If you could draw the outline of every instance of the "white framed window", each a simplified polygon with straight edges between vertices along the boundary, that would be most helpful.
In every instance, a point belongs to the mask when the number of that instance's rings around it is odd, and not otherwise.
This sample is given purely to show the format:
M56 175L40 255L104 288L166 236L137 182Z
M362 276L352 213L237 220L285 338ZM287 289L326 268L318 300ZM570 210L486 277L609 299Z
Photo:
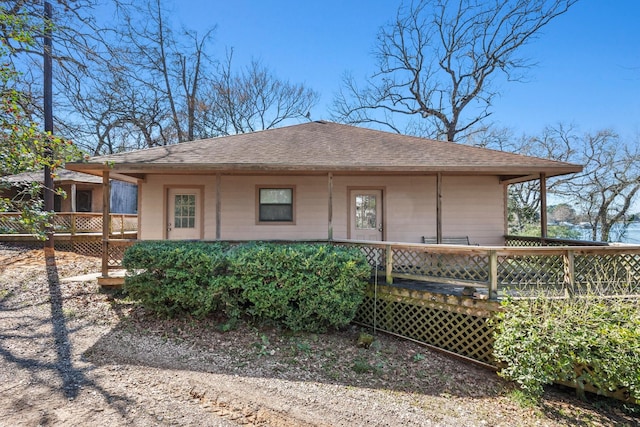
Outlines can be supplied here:
M259 186L257 189L257 223L288 223L290 224L295 222L295 211L294 204L295 188L291 186L285 187L275 187Z
M174 228L195 228L196 218L196 194L176 194L174 202Z

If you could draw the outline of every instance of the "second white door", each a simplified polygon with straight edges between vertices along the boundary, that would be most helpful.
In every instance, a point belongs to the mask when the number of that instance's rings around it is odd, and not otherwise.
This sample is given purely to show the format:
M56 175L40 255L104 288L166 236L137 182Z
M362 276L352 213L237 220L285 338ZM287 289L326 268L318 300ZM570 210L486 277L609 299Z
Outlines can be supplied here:
M378 189L371 189L369 190L351 190L350 195L350 233L351 239L360 240L379 241L383 241L383 227L382 190Z
M200 192L198 189L178 188L172 188L168 190L167 235L167 239L174 240L192 240L201 238Z

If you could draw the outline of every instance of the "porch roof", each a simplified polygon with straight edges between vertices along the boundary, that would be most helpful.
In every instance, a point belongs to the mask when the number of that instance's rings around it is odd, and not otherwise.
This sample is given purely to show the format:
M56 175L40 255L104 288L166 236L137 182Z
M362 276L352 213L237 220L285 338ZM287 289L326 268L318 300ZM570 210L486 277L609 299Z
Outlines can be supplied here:
M55 173L54 182L58 185L71 183L92 184L102 184L101 178L88 174L65 169L58 169ZM1 179L13 185L35 182L44 183L44 171L40 170L41 171L29 172L25 172L17 174L4 176Z
M68 163L67 169L101 175L105 169L115 173L140 178L147 173L207 173L216 172L239 173L296 173L322 173L327 172L360 173L414 174L435 173L479 175L500 175L504 180L519 181L537 178L543 173L548 177L578 172L583 168L579 165L465 145L380 131L323 121L302 124L250 133L206 139L172 145L89 158L86 162Z

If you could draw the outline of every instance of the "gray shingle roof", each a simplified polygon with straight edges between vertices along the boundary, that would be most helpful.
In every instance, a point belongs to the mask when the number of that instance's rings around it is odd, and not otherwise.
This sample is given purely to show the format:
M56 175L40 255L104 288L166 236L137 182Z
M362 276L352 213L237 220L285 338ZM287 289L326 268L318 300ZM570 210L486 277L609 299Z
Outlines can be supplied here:
M567 163L459 144L391 133L328 122L319 121L251 133L206 139L178 144L91 158L83 164L79 163L67 164L70 169L96 172L110 167L115 171L125 173L179 170L240 171L317 171L402 172L445 172L511 175L525 175L542 172L550 176L580 171L580 166Z
M70 182L82 183L101 184L102 182L102 178L84 173L77 172L65 169L57 169L55 173L58 175L54 178L54 182L59 184ZM37 182L44 183L44 171L38 171L36 172L25 172L18 174L5 176L0 179L4 180L13 184Z

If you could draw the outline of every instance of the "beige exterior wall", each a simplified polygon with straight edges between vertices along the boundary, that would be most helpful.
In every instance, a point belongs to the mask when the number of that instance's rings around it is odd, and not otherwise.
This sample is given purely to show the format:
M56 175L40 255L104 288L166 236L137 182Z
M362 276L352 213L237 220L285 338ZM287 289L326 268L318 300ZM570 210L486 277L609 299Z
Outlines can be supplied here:
M102 212L102 204L103 202L102 197L103 193L102 186L98 185L76 184L76 191L92 191L91 206L91 212ZM61 201L61 212L72 212L72 207L71 201L72 195L72 184L66 184L59 187L67 194Z
M166 217L167 213L166 202L166 193L168 188L202 188L204 196L203 205L204 218L202 219L203 233L204 240L215 240L216 236L215 214L216 210L216 175L148 175L146 181L139 185L141 190L139 194L140 199L139 204L140 223L139 238L143 240L160 240L166 237Z
M328 176L235 176L223 175L221 183L221 240L257 240L264 239L303 240L328 239ZM257 185L264 186L295 186L294 199L295 224L257 224Z
M101 185L97 187L93 187L92 195L92 212L103 212L103 189ZM92 187L86 187L78 186L76 190L91 190Z
M420 243L422 235L436 235L436 176L382 176L334 176L333 185L334 239L346 239L350 237L348 231L349 191L361 188L381 188L383 192L384 239L388 241L399 242Z
M442 230L443 236L468 236L472 244L489 245L503 245L505 232L504 225L504 192L503 185L499 182L498 177L469 176L462 177L442 176Z
M262 176L222 175L220 184L221 240L259 240L264 239L323 240L329 237L328 176ZM333 238L348 239L349 189L383 189L385 237L386 241L419 243L422 236L436 236L436 176L354 176L334 175L333 180ZM504 232L504 190L497 177L458 177L444 176L442 182L443 236L469 236L471 243L485 245L502 244ZM216 175L174 176L150 175L140 188L140 239L163 239L165 235L166 193L168 186L183 187L202 186L204 195L203 235L205 240L216 240ZM294 186L295 224L258 224L256 216L257 190L258 185Z

